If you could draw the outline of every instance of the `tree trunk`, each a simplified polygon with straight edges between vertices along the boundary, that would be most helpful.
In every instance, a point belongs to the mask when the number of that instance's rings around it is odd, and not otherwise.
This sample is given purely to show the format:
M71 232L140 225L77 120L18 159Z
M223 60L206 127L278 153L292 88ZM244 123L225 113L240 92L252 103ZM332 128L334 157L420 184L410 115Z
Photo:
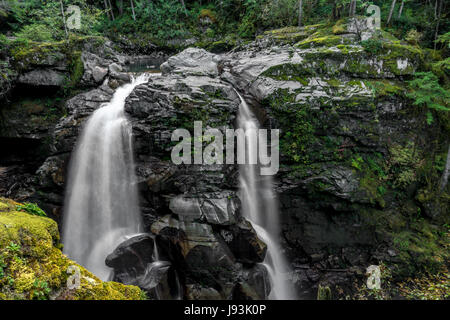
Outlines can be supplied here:
M66 36L67 38L68 36L68 31L67 29L65 16L63 3L62 0L60 0L61 11L62 15L64 28Z
M184 0L180 0L185 12L186 18L188 15L188 14L186 6Z
M135 12L133 0L130 0L130 2L132 10L132 16L134 21L136 21L136 17Z
M396 2L396 0L392 0L391 9L390 7L389 15L387 20L387 24L388 26L390 22L392 17Z
M441 17L442 10L443 0L440 0L438 14L436 26L435 33L434 50L436 50L438 33L439 29L439 25Z
M118 9L120 17L121 16L123 15L123 9L124 3L123 5L123 0L119 0L116 2Z
M351 0L349 10L349 16L352 17L355 15L356 9L356 0Z
M108 5L107 2L107 0L104 0L104 5L106 13L107 13L108 19L112 19L111 18Z
M435 2L435 6L434 11L435 19L437 19L437 15L438 1L440 0L436 0Z
M113 22L115 19L115 18L112 5L111 4L110 0L108 0L109 7L110 9L111 15Z
M401 5L399 11L398 18L401 18L402 13L404 5L404 0L402 0Z
M440 191L443 191L446 186L447 185L450 172L450 145L449 145L446 162L445 168L442 176L440 188Z
M299 0L299 5L298 3L299 8L298 25L300 27L302 26L302 22L303 10L303 0Z

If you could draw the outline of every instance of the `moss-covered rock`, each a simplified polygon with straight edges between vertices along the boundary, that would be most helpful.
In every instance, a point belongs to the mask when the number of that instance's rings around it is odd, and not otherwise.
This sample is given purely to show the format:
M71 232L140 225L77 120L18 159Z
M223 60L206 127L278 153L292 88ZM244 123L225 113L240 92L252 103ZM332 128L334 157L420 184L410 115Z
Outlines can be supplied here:
M48 218L33 215L18 210L20 204L8 199L0 198L0 299L57 299L80 300L136 300L144 298L142 291L134 286L126 286L120 283L108 282L103 282L94 275L62 254L58 228L56 222ZM80 287L71 289L67 285L74 273L78 269L80 273Z

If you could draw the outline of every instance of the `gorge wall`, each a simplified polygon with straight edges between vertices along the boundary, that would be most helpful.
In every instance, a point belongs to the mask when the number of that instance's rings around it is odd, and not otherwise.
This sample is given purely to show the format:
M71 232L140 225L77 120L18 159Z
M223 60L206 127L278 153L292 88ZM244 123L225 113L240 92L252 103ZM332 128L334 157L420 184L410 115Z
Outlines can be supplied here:
M281 167L276 177L282 225L282 245L294 271L290 276L301 298L315 298L319 285L331 287L334 299L358 295L368 265L385 265L395 282L420 271L436 269L448 263L448 239L442 233L448 220L448 193L438 193L429 182L438 179L433 167L446 151L439 147L446 136L438 124L426 125L425 114L406 99L406 80L426 62L426 52L397 40L383 31L359 30L350 22L332 26L319 25L270 31L253 41L223 54L213 54L199 48L189 48L170 58L161 66L162 74L137 87L127 99L125 108L133 128L140 202L146 230L157 237L136 239L126 245L145 251L154 241L171 264L160 283L166 298L173 298L174 274L178 275L183 286L183 296L189 299L261 299L267 297L270 287L265 270L258 265L264 258L266 247L257 237L251 225L242 218L238 195L238 167L233 165L208 165L176 166L170 161L172 131L178 128L193 129L193 122L202 120L204 127L224 129L234 127L240 101L235 89L242 93L265 128L281 129L280 154ZM78 47L83 71L78 77L84 91L63 103L54 98L48 104L25 99L3 106L2 149L14 150L1 158L2 196L38 203L60 223L67 165L82 125L90 114L110 99L116 87L130 79L125 67L133 59L116 53L108 42L93 44L90 39ZM58 82L41 80L51 72L66 72L73 76L73 69L48 60L45 50L43 56L27 65L13 90L32 87L51 91ZM132 281L131 268L124 259L128 250L118 250L109 257L109 264L115 268L117 281ZM381 41L382 48L375 51L361 45L361 38ZM57 109L48 116L49 106Z

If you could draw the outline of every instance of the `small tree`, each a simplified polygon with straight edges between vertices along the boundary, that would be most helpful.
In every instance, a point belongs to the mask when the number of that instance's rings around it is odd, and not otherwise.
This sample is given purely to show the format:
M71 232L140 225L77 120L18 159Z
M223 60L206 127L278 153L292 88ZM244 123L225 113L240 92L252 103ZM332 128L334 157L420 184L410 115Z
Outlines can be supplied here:
M442 112L449 112L450 110L449 106L450 100L450 91L442 88L437 77L433 72L420 72L415 74L415 79L408 82L411 92L406 95L415 101L412 103L415 105L427 107L427 108ZM446 165L441 179L440 190L442 190L446 187L448 180L450 168L450 146L448 147ZM430 109L427 113L427 123L430 124L433 122L433 116Z
M299 0L299 5L298 3L299 11L298 26L300 27L302 26L302 22L303 8L303 0Z
M388 15L387 23L385 24L389 25L390 22L393 14L396 2L396 0L392 0L391 7L389 13L389 17Z

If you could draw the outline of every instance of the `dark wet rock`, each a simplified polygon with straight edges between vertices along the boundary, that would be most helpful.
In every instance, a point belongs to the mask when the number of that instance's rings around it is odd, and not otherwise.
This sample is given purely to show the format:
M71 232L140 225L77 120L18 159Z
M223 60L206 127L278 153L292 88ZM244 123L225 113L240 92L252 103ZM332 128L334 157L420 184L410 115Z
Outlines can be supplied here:
M252 280L258 275L251 275L248 270L241 264L237 262L229 244L224 240L222 235L216 233L210 225L196 222L192 222L179 220L168 215L155 222L152 226L151 231L156 234L165 236L178 247L181 249L186 280L186 285L194 285L200 283L208 289L198 289L206 293L218 292L223 299L232 299L234 290L238 287L245 287L245 295L255 298L258 294L265 298L264 293L259 287L253 287L257 284ZM239 258L246 261L250 265L261 260L260 256L250 253L244 258L244 252L241 250ZM188 292L188 295L197 296L199 291ZM242 280L245 273L247 280ZM252 237L257 237L254 233Z
M187 295L186 293L186 295L187 299L192 300L222 300L223 298L219 292L213 288L209 287L204 287L200 285L194 284L190 284L186 286Z
M235 288L233 292L233 299L242 300L265 300L269 296L271 289L270 278L267 270L265 266L261 264L257 264L250 269L244 270L242 274L242 280Z
M51 70L34 70L27 73L23 74L18 78L17 83L19 84L37 87L43 87L41 86L50 87L61 87L65 84L66 78L65 74L57 71Z
M159 249L157 243L163 243L163 240L156 241L153 235L146 234L142 234L133 237L120 244L111 254L107 256L105 263L114 270L113 280L126 284L135 285L146 291L150 298L168 300L173 299L177 299L183 296L183 288L180 282L177 270L176 270L179 260L176 252L170 252L178 249L166 245ZM162 250L162 255L159 254Z
M238 261L251 264L257 262L263 262L266 255L267 247L265 243L260 240L251 224L247 220L242 220L236 225L232 225L229 231L224 229L220 233Z
M121 244L109 255L107 257L105 262L107 266L114 268L117 273L121 273L122 270L133 269L137 273L144 273L148 264L153 262L154 239L149 235L143 234L131 238Z
M240 202L234 192L226 191L213 193L204 193L199 196L191 195L180 195L170 200L169 207L171 211L179 216L184 221L202 220L210 224L223 225L227 225L234 224L238 215L238 211L240 206Z

